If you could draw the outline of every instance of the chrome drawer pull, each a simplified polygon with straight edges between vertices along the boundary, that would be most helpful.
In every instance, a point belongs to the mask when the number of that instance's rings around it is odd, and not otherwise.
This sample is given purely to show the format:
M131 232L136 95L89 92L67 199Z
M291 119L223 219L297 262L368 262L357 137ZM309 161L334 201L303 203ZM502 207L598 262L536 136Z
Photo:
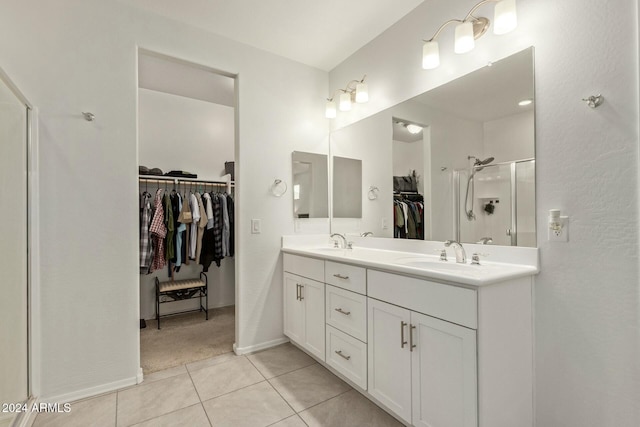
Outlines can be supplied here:
M334 309L334 310L344 315L350 315L351 312L350 311L348 312L343 311L341 308L338 308Z
M333 276L340 279L347 280L349 279L349 276L344 276L340 274L334 274Z
M334 352L339 355L341 357L347 360L350 360L351 356L345 356L345 355L341 353L343 352L340 350L338 350Z
M410 325L410 351L412 352L414 347L415 348L418 347L414 344L413 337L413 330L416 329L416 326L412 325Z
M404 327L408 324L405 322L401 321L401 348L404 348L404 345L407 344L407 341L405 341L404 332Z

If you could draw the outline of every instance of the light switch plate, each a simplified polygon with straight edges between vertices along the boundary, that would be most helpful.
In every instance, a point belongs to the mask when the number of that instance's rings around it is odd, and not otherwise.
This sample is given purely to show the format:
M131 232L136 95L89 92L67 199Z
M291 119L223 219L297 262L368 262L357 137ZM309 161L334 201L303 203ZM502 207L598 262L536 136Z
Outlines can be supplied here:
M261 220L259 219L252 219L251 222L251 233L254 234L260 234L261 232Z

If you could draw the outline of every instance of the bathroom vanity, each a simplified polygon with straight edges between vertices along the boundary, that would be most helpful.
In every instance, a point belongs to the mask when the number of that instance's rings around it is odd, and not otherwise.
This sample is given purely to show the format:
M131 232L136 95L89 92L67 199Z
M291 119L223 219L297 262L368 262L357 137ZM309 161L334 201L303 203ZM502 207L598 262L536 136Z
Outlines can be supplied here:
M434 251L444 248L441 242L395 242L388 249L390 239L356 238L352 249L333 248L327 236L311 239L298 236L284 236L283 241L284 303L284 333L294 343L348 382L371 400L408 425L436 427L513 427L533 425L532 277L538 272L536 248L491 248L492 255L478 265L456 263L452 250L448 261L441 261ZM470 255L477 245L464 245Z

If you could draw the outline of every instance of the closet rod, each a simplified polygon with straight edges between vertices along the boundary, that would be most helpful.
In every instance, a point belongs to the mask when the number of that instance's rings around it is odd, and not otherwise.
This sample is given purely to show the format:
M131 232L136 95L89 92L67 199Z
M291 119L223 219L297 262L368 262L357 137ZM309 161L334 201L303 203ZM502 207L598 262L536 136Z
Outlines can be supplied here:
M161 183L172 182L176 185L182 183L203 184L221 187L227 187L227 192L231 194L231 188L235 186L235 183L231 181L209 180L205 180L189 178L185 178L166 176L155 176L152 178L148 178L148 174L143 176L139 176L139 182L156 183Z

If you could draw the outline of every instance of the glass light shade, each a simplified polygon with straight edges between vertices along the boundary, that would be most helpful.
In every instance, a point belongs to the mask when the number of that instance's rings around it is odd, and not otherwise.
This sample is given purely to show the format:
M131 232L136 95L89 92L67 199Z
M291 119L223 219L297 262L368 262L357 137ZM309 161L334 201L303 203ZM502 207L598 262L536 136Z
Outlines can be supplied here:
M330 118L331 119L336 118L337 113L336 104L334 101L327 101L326 106L325 114L326 118Z
M368 102L369 99L368 94L368 87L366 83L358 83L356 86L356 90L355 101L358 103L364 103Z
M408 124L406 127L409 133L410 132L412 134L417 134L421 132L423 128L417 125L413 124Z
M472 22L468 21L469 22L464 22L456 26L455 31L455 45L454 49L455 53L460 54L466 53L472 50L475 46L473 30L473 26Z
M517 27L516 0L502 0L496 4L494 12L494 34L499 35L505 34L515 29Z
M437 41L433 41L427 42L423 45L423 58L422 65L423 69L434 69L438 67L440 63L439 56L439 47Z
M340 94L339 105L340 112L341 111L347 111L351 110L352 105L351 100L351 94L347 92Z

